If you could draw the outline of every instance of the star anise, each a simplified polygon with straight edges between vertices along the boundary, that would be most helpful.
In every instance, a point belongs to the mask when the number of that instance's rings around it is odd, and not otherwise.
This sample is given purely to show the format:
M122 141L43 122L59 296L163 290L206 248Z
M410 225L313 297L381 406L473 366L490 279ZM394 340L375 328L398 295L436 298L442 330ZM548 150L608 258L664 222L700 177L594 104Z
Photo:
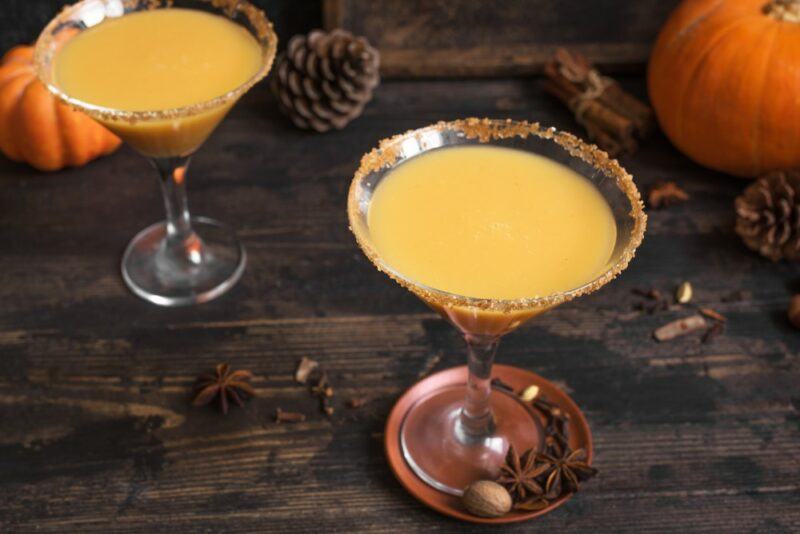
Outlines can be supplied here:
M569 421L569 416L557 405L538 395L531 403L545 418L545 452L555 452L557 454L567 446L568 440L568 432L567 425Z
M586 453L583 449L572 450L565 448L560 451L556 450L552 452L541 453L537 454L537 460L549 470L545 484L544 493L548 499L554 499L565 493L569 493L579 491L579 482L587 480L596 474L597 470L589 465L585 460Z
M564 449L568 446L568 440L563 433L556 430L554 426L548 426L546 430L545 444L544 451L549 454L557 456L561 454Z
M538 393L532 399L526 401L541 415L544 428L544 442L541 447L542 451L537 453L533 449L526 451L521 457L511 445L497 481L508 490L513 500L513 509L522 512L533 512L545 509L558 499L568 494L579 490L579 484L597 474L597 470L586 463L586 453L584 449L570 450L569 445L570 416L558 403L549 400Z
M199 376L195 385L196 393L193 402L194 407L208 404L218 397L222 413L227 414L230 401L241 407L246 399L255 396L255 391L248 381L253 377L252 372L245 370L231 371L229 364L221 363L216 366L214 374L204 374Z
M501 475L496 481L508 490L515 502L524 502L528 496L541 496L545 491L536 479L549 469L551 465L543 464L537 464L537 454L531 449L520 456L511 444L506 455L505 463L501 468Z

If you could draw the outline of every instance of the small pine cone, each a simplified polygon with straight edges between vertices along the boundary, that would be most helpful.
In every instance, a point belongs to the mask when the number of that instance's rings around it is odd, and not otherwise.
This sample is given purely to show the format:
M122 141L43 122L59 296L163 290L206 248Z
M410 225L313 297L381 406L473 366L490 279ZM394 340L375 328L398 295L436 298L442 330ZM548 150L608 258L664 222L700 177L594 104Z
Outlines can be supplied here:
M736 231L742 238L745 244L751 249L774 261L785 259L792 261L800 261L800 170L774 172L760 178L748 187L734 202L737 216Z
M323 132L333 128L340 129L360 115L365 105L372 97L373 89L379 84L379 53L362 37L355 37L347 31L337 29L327 33L316 29L307 35L297 35L290 40L285 51L278 60L275 74L272 79L272 88L278 99L280 108L298 127Z

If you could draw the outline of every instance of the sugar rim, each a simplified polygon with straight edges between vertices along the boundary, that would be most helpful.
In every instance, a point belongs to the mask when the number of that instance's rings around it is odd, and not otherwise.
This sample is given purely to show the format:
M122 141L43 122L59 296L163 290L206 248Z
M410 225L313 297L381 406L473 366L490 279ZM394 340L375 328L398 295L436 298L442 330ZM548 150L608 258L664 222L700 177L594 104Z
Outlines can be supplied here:
M82 0L74 4L65 6L59 14L47 24L37 40L34 55L34 65L39 80L61 101L99 120L129 122L168 120L196 115L222 106L238 98L267 75L271 68L276 54L278 41L272 25L264 12L245 0L194 0L207 4L220 11L230 19L240 13L245 16L255 32L255 36L262 49L262 65L252 77L242 84L224 94L205 101L185 106L160 110L138 111L121 110L92 104L70 96L63 92L52 80L52 76L45 70L52 60L53 50L54 30L71 19L75 12L87 4L98 0ZM173 0L121 0L124 8L134 10L148 10L171 7ZM107 5L109 0L99 0Z

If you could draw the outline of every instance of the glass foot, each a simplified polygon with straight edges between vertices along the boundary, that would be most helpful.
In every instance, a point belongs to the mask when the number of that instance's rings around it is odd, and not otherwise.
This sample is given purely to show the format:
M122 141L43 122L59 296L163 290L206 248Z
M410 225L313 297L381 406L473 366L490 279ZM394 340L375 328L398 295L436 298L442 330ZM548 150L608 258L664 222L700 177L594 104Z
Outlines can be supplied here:
M490 403L494 416L495 426L491 436L474 438L464 433L459 421L460 413L466 394L466 384L441 388L422 398L409 409L404 418L400 431L400 439L403 456L410 467L426 483L440 491L460 496L466 486L477 480L496 478L504 461L509 444L513 444L517 450L521 452L530 448L539 449L543 439L543 430L537 415L515 396L500 390L492 389Z
M245 267L246 253L232 229L212 219L201 217L192 217L191 222L194 232L190 238L181 243L168 245L165 222L156 223L140 232L128 245L122 260L122 275L129 288L138 296L155 304L165 306L179 306L207 302L223 294L240 279Z

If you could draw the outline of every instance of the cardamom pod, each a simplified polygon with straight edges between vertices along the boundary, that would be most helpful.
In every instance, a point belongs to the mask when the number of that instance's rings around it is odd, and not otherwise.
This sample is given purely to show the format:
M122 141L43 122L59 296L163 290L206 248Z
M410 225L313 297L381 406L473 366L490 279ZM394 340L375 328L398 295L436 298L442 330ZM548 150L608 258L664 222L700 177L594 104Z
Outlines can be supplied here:
M685 281L677 287L675 298L678 303L683 304L689 303L691 301L693 292L690 282Z

